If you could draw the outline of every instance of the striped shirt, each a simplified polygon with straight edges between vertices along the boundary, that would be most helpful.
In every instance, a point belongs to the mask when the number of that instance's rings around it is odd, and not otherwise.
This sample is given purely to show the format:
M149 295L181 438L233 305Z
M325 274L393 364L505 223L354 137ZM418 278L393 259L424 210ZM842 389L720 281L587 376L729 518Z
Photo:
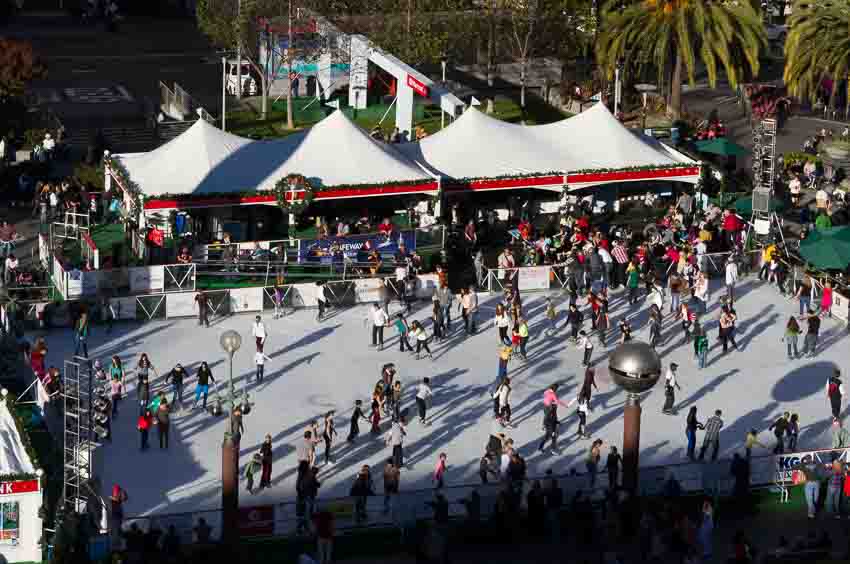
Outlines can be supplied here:
M718 439L720 430L723 426L723 421L720 417L715 415L710 418L706 421L705 428L704 442L709 443Z
M625 249L622 245L615 245L611 252L611 254L616 261L621 264L625 264L629 262L628 254Z

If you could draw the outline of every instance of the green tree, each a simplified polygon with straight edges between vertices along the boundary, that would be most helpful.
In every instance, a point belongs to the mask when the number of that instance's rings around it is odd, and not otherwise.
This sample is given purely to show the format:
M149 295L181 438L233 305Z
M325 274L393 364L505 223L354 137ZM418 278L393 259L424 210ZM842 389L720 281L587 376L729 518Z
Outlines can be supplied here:
M46 68L39 60L29 42L0 38L0 103L6 103L12 99L22 96L27 85L34 79L43 77L46 73Z
M785 45L785 59L784 80L791 94L814 101L818 93L818 88L823 78L830 77L834 83L830 104L833 105L837 87L840 80L848 78L850 71L850 12L850 0L831 0L827 3L811 3L795 2L792 14L788 23L790 29ZM848 96L848 108L850 108L850 96ZM850 84L848 84L848 94L850 94Z
M759 55L767 45L767 36L759 14L749 2L717 2L710 0L641 0L623 7L621 0L613 0L604 7L601 17L601 27L596 47L597 60L611 78L618 63L637 68L654 67L659 81L672 74L667 100L669 113L676 119L681 115L681 93L684 71L690 85L694 84L698 58L704 64L711 87L716 85L719 68L723 69L730 85L736 87L740 79L747 75L756 76L759 69Z
M311 0L199 0L197 13L199 28L217 45L226 49L239 52L241 58L248 62L255 74L261 79L261 119L266 119L268 110L268 93L283 69L287 69L286 76L292 78L295 65L317 64L323 55L330 52L339 53L344 52L339 43L340 38L333 29L325 29L319 23ZM294 129L292 80L288 80L287 93L287 128ZM279 52L275 37L281 30L287 39L285 49ZM268 57L261 59L261 47L265 47L266 54L274 51L277 55L273 64Z

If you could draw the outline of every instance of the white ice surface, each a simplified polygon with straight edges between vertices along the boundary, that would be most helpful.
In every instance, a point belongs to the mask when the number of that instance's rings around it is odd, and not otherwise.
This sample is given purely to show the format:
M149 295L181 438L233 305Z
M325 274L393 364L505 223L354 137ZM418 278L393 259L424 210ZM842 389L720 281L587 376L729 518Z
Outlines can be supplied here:
M481 333L466 339L456 321L451 340L433 346L435 361L416 360L408 353L399 353L394 329L387 330L387 348L380 353L368 347L370 336L364 322L366 307L337 311L319 325L313 311L300 311L279 321L263 315L270 332L266 346L266 381L261 387L249 386L256 405L246 419L240 461L243 465L268 433L274 438L273 487L251 497L242 487L240 503L247 506L291 499L294 495L296 461L293 448L308 423L333 408L337 413L336 465L320 469L321 497L346 496L356 470L362 463L376 467L391 454L381 439L369 436L369 423L361 422L361 437L353 447L344 443L354 399L362 399L366 409L382 363L395 362L406 388L405 403L414 412L415 384L428 375L435 391L430 427L410 422L404 456L413 467L402 473L402 489L427 487L439 452L448 454L447 484L476 483L478 463L493 424L489 394L497 372L497 334L491 323L496 297L482 298ZM718 288L713 292L707 321L711 349L706 370L697 370L691 346L681 346L681 327L668 316L664 325L665 342L659 349L665 363L679 363L678 417L660 414L664 390L660 383L643 401L641 465L654 465L683 461L685 449L684 420L689 406L697 405L703 420L718 407L723 410L725 426L721 433L721 457L741 447L748 428L760 429L762 441L772 446L772 434L765 429L785 409L801 414L800 448L829 446L829 408L824 389L832 362L846 367L845 333L838 321L824 320L817 359L787 360L781 339L788 316L799 308L750 277L738 285L738 340L744 351L722 356L717 336ZM220 448L225 422L198 410L174 417L170 450L158 450L155 431L151 435L151 451L140 452L133 400L135 375L128 374L129 394L113 427L114 442L103 447L97 472L102 477L105 495L118 482L129 492L128 515L216 508L220 503ZM514 429L508 431L527 460L530 476L541 475L549 467L561 474L576 466L581 472L588 441L575 441L576 416L561 409L560 416L567 419L560 432L561 455L536 454L540 434L542 390L555 381L562 382L560 396L570 400L582 381L581 351L566 343L563 329L554 337L545 337L544 294L527 294L524 299L531 329L527 363L512 363ZM147 350L161 378L178 361L191 371L183 399L194 393L194 374L201 361L207 360L220 384L227 380L227 363L217 341L222 330L235 329L243 334L243 347L234 358L234 377L240 381L254 371L254 345L250 330L253 314L216 320L209 330L188 319L118 326L110 336L98 328L90 338L93 359L119 354L127 365L134 366L140 353ZM593 397L589 428L593 436L620 446L624 394L604 380ZM70 332L50 332L48 361L59 366L73 352ZM633 312L636 339L648 338L646 303ZM612 327L626 311L619 293L612 300ZM606 353L597 344L593 361L601 363ZM424 319L427 313L421 308L411 319ZM563 296L556 296L563 320Z

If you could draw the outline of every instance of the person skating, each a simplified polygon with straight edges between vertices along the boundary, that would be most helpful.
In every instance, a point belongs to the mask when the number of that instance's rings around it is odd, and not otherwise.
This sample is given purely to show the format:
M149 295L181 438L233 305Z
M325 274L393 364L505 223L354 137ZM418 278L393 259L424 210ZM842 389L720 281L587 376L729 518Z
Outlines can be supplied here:
M583 350L583 355L582 366L587 367L591 365L591 362L594 345L590 337L586 333L585 331L579 331L580 338L578 343L578 347Z
M400 352L405 352L405 348L412 353L414 351L408 340L408 336L410 332L410 328L406 319L403 313L399 312L396 316L395 320L393 323L398 333L399 339L399 346Z
M258 383L262 383L264 380L264 367L265 361L269 361L273 360L262 352L258 350L255 354L255 363L256 367L255 376L255 381Z
M88 316L86 312L83 312L78 321L75 328L75 356L78 356L81 349L85 358L88 358L88 353L87 342L89 334L89 327Z
M551 297L546 297L546 309L545 313L547 320L548 326L546 330L546 334L550 336L556 333L557 329L557 311Z
M403 417L398 418L400 419L395 420L386 435L385 440L386 445L392 447L392 456L394 465L400 469L404 467L403 449L404 437L406 436L405 421Z
M412 334L416 340L416 360L420 359L420 353L423 348L427 354L429 359L433 359L433 356L428 346L429 336L421 324L418 320L413 322L412 327Z
M438 459L434 469L433 478L435 489L442 489L444 485L444 479L447 468L447 456L445 452L441 452L438 457Z
M705 433L702 447L700 451L699 460L703 462L707 450L711 447L712 451L711 461L716 461L719 449L719 433L724 424L721 418L722 410L716 410L714 415L707 420L705 424Z
M626 269L626 285L628 289L628 304L633 305L638 302L640 278L640 273L638 268L633 261L630 261Z
M153 418L151 412L145 409L144 413L139 416L137 423L137 429L140 434L140 450L143 451L149 449L149 433L150 429L153 424Z
M798 340L801 330L795 317L791 316L787 322L784 335L781 339L786 343L787 349L787 354L788 360L792 360L799 358L800 354L798 350Z
M681 303L679 310L679 316L681 319L681 324L684 336L683 344L687 344L691 342L692 335L691 330L692 325L696 322L697 318L696 313L689 307L687 303Z
M618 326L620 333L620 338L619 343L623 344L631 340L632 338L631 334L632 330L630 322L625 318L623 318L619 321Z
M738 348L734 338L735 324L737 317L733 309L727 305L721 307L721 313L719 321L719 335L723 348L723 353L728 352L728 344L731 343L736 352Z
M178 404L182 410L183 407L182 398L183 385L186 378L186 374L184 369L181 364L178 363L172 371L167 375L165 382L166 385L171 385L172 391L172 398L171 403L176 411Z
M689 411L686 421L687 454L687 458L692 461L695 461L696 430L705 430L705 426L697 420L697 406L692 406Z
M111 361L109 372L109 376L110 380L117 379L123 383L125 377L125 373L121 359L117 355L113 355Z
M623 461L621 456L618 452L617 447L612 445L606 460L606 468L608 476L608 487L611 492L615 491L617 487L620 470Z
M747 434L745 438L745 456L746 460L750 460L751 458L753 448L757 446L763 448L767 448L758 438L758 431L755 429L751 429Z
M596 478L598 470L598 466L601 458L601 447L603 443L602 439L595 439L589 449L586 461L586 466L589 476L589 486L591 491L595 488Z
M826 386L827 397L830 403L832 417L838 419L840 416L842 405L842 400L844 393L843 383L840 377L840 370L836 368L828 380Z
M653 304L650 308L650 315L649 324L650 328L649 341L650 346L654 349L657 347L660 342L661 337L662 319L662 314L660 309Z
M380 430L381 414L384 407L384 397L381 391L375 390L373 393L371 404L371 409L370 416L371 428L370 432L374 435L380 434Z
M113 419L117 418L119 411L119 407L123 394L123 383L117 378L113 378L111 382L111 387L112 417Z
M588 367L585 371L582 385L579 392L579 395L584 396L589 403L592 398L592 394L593 390L599 391L599 389L595 381L595 369Z
M271 487L271 479L273 459L273 453L272 438L270 434L267 434L260 448L262 470L259 488L262 489Z
M427 409L432 397L432 391L429 378L425 377L419 385L416 396L416 401L420 422L423 425L427 424Z
M384 329L388 323L388 316L380 306L375 302L371 315L372 329L372 346L382 350L384 344L383 337Z
M784 439L788 426L790 418L790 412L786 412L770 425L769 430L773 431L776 439L776 444L773 450L774 454L784 454Z
M325 414L322 437L325 446L324 455L324 465L334 465L331 455L333 440L338 434L335 428L335 424L334 420L335 412L332 410Z
M511 321L509 313L502 304L497 304L495 309L494 326L497 329L500 343L504 345L510 345L511 341L508 335L508 331L511 325Z
M519 337L520 341L519 346L519 351L523 361L527 361L527 354L526 349L527 343L529 336L529 330L526 318L519 317L517 330Z
M543 452L547 442L551 441L550 447L552 454L558 454L557 447L557 431L559 422L557 415L557 405L558 401L555 397L554 404L549 408L544 407L544 435L538 449L539 452Z
M709 347L708 339L705 331L699 322L695 322L693 335L694 339L694 347L695 355L698 361L699 370L705 368L707 354Z
M197 293L194 299L198 306L199 317L198 318L198 324L209 327L208 308L208 303L209 299L206 293L202 290Z
M574 342L578 341L579 334L584 318L583 313L578 309L577 304L571 303L567 315L567 324L570 325L570 333L571 337Z
M662 411L664 414L671 415L675 415L676 411L674 407L675 403L675 392L677 389L681 389L677 381L676 374L678 367L677 363L671 363L665 375L665 402Z
M454 295L449 288L446 281L441 281L439 288L436 290L435 294L438 298L441 307L443 311L443 322L444 322L442 334L447 337L451 330L451 309L454 299Z
M444 331L443 311L440 306L438 298L435 293L432 300L432 313L431 317L432 321L433 333L438 342L442 342L445 336Z
M605 346L607 336L607 332L610 327L610 320L608 312L609 307L607 299L603 298L600 302L600 306L597 313L596 320L596 326L598 341L601 346Z
M316 281L316 295L318 311L317 314L317 321L320 322L323 320L328 301L326 292L325 281Z
M505 378L499 387L493 395L494 400L498 400L498 420L503 426L510 427L511 410L510 403L511 386L509 378Z
M360 433L359 422L362 419L368 422L370 421L365 415L362 409L362 400L355 400L355 406L350 419L350 431L346 440L348 443L352 443L356 440Z
M202 409L206 410L210 384L211 382L214 386L216 383L208 364L205 360L201 364L198 370L196 378L195 396L192 404L191 409L195 409L198 403L203 396Z
M580 393L576 398L569 402L568 406L572 406L575 402L577 405L576 411L579 421L577 433L577 436L582 439L589 439L590 435L586 432L587 416L590 411L589 398Z
M388 458L384 466L383 473L384 503L384 514L393 514L396 504L396 500L399 492L400 478L400 470L395 466L393 458Z
M801 352L801 356L807 355L811 358L815 357L816 349L818 341L821 322L820 318L813 310L809 309L806 315L801 318L807 320L807 331L804 340L804 346Z
M795 452L799 435L799 415L794 412L791 416L788 427L786 431L787 439L787 448L788 452Z
M554 383L545 390L543 396L543 408L544 412L543 423L543 429L546 430L546 421L550 411L555 411L554 417L557 422L557 412L558 404L566 408L568 404L558 399L557 392L559 387L559 383Z
M264 347L267 337L267 330L265 325L262 320L261 316L257 315L253 324L252 325L252 335L255 339L256 351L261 353L264 351Z
M168 449L169 443L170 419L170 409L166 398L163 395L156 411L156 420L155 425L157 426L160 449Z
M244 471L244 475L247 482L246 488L249 493L254 494L254 478L255 474L260 473L262 469L262 454L258 452L254 454L246 465Z
M143 381L149 384L150 380L150 371L153 371L154 375L158 378L159 376L157 371L150 361L147 353L142 353L136 367L137 385L136 389L137 393L137 398L140 402L142 401L141 392L143 388L142 383ZM148 404L146 401L144 405ZM149 392L149 387L147 391Z
M498 352L499 357L498 364L498 368L496 382L496 387L508 376L508 366L512 356L513 350L511 346L500 346Z

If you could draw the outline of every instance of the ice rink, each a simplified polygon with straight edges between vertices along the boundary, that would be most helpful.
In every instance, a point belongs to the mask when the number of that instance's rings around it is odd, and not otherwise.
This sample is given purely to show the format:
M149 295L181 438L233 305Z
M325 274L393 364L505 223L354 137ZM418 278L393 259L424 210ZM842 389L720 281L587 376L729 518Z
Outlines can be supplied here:
M252 497L241 482L241 505L281 502L294 497L296 462L294 446L309 423L333 408L337 414L336 464L320 469L320 497L346 496L358 467L371 464L380 491L380 467L391 451L381 438L369 436L369 423L361 421L361 438L352 446L345 444L350 414L356 399L362 399L367 412L370 394L384 362L395 362L405 389L405 404L413 414L416 383L430 376L435 394L428 427L411 420L404 450L408 468L402 472L402 489L427 488L439 452L448 453L447 484L477 483L478 462L493 426L491 392L497 372L497 333L491 318L498 297L481 295L480 333L467 338L456 320L450 340L432 344L435 360L417 360L409 353L400 353L395 329L387 329L386 349L379 352L369 347L370 333L365 322L367 306L337 311L318 324L314 311L303 310L278 320L263 316L270 333L266 346L266 380L262 385L248 384L255 406L246 419L240 461L242 468L268 432L274 439L273 487ZM773 445L768 426L784 410L800 413L800 448L829 447L829 408L824 387L832 364L846 365L845 332L840 322L824 321L817 358L788 361L781 338L789 315L798 313L798 302L786 300L751 276L738 285L738 341L743 350L722 356L717 334L719 288L714 287L705 320L711 348L706 369L698 371L691 346L683 346L681 327L668 315L664 323L664 343L658 349L664 363L678 362L681 391L677 393L678 416L662 415L663 385L659 384L643 401L641 465L683 462L685 451L685 416L689 407L696 404L703 422L715 409L722 408L725 425L721 433L721 457L740 447L749 428L759 429L762 442ZM159 450L155 432L151 432L151 450L141 453L136 429L135 374L128 370L129 396L113 426L113 442L100 448L96 470L107 497L114 482L128 490L127 515L217 508L220 502L220 447L226 421L199 410L185 410L174 416L170 450ZM541 394L552 382L561 382L560 398L574 398L582 381L581 350L566 342L567 330L546 337L545 295L537 293L523 296L531 330L527 362L511 361L513 428L506 431L526 458L529 476L541 476L548 467L562 474L574 467L583 472L588 441L575 440L577 420L573 409L561 409L560 455L536 453L541 434ZM235 329L243 335L243 346L234 359L234 378L240 387L254 371L253 314L213 320L211 328L200 328L194 319L118 325L110 335L95 327L90 338L91 357L107 362L110 355L118 354L129 369L136 365L140 353L147 351L159 374L154 386L163 388L165 373L179 361L191 374L183 393L188 406L194 394L195 372L201 361L208 361L220 386L227 382L227 361L217 342L224 329ZM623 393L601 380L592 401L588 432L610 444L621 445ZM612 294L611 326L625 314L634 317L635 339L648 339L647 304L628 310L620 293ZM48 333L49 363L59 366L74 351L70 331ZM561 325L564 321L566 296L556 295ZM607 351L596 345L593 362L603 364ZM410 320L429 317L424 302ZM613 346L616 330L609 335L609 348Z

